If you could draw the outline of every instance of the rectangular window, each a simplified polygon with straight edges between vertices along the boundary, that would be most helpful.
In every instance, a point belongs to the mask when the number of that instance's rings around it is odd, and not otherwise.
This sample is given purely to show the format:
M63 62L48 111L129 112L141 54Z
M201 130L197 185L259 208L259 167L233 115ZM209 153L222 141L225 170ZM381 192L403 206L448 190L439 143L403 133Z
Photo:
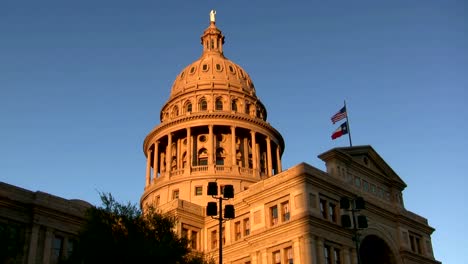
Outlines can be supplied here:
M322 199L320 199L320 211L323 219L327 219L327 211L326 213L327 208L327 204L326 200Z
M332 264L331 259L331 250L330 246L326 245L324 247L324 252L325 264Z
M410 241L411 250L416 253L420 254L422 253L421 244L421 236L420 236L416 234L412 233L409 235Z
M70 257L72 255L75 245L76 245L76 241L72 239L70 239L68 240L67 251L67 257Z
M289 202L290 201L286 201L281 204L282 216L282 220L283 222L291 220L290 219Z
M363 180L363 190L367 192L369 191L369 183L367 181Z
M196 186L195 189L195 195L197 196L201 196L203 192L203 190L202 186Z
M329 218L332 222L336 223L337 221L336 209L336 205L333 203L329 203L329 208L328 206L329 212Z
M270 212L271 224L273 226L278 224L278 207L275 205L270 208Z
M179 190L177 189L175 190L173 190L172 200L173 199L178 199L179 197Z
M216 249L218 247L217 243L218 243L217 241L218 237L217 232L218 231L214 230L212 231L211 232L211 249Z
M243 220L244 230L244 234L245 236L250 235L250 220L251 219L247 218Z
M335 247L333 251L334 253L334 264L341 264L341 259L340 250L336 248Z
M292 247L287 247L289 248L285 248L285 263L288 264L292 264L294 263L293 258L293 252Z
M192 231L191 234L191 239L190 241L192 250L193 249L197 249L198 237L198 232L196 231Z
M188 238L188 229L184 228L182 228L182 235L181 233L182 237Z
M273 262L275 264L281 264L281 257L279 249L278 251L273 252L272 256Z
M359 188L361 187L361 179L359 177L355 177L354 182L355 182L355 186Z
M236 241L240 239L241 237L241 225L240 221L236 221L234 225L236 226L234 228L235 232L235 236L234 236Z
M53 241L51 258L51 262L54 263L58 263L62 257L63 247L63 237L59 236L55 236Z

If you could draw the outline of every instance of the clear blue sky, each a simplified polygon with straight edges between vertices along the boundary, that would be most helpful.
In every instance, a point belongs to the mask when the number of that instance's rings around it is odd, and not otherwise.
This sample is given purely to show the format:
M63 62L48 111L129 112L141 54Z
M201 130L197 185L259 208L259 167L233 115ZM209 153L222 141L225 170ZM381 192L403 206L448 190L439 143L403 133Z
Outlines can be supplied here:
M226 36L225 55L242 66L252 77L259 97L267 107L269 122L282 133L286 143L283 167L288 168L303 161L324 170L317 155L331 148L349 145L346 136L332 142L330 136L335 127L328 119L347 101L354 145L372 145L408 185L404 193L406 208L428 218L430 225L437 229L432 237L436 258L446 263L458 263L467 245L467 170L463 167L467 160L467 107L463 104L468 98L468 7L466 1L399 1L206 1L121 1L117 0L43 1L1 0L0 8L0 180L31 190L39 190L68 198L78 198L99 204L98 191L111 192L120 200L138 203L145 181L145 159L141 145L148 132L159 123L159 111L167 99L175 76L201 54L200 36L208 24L210 9L217 9L217 24Z

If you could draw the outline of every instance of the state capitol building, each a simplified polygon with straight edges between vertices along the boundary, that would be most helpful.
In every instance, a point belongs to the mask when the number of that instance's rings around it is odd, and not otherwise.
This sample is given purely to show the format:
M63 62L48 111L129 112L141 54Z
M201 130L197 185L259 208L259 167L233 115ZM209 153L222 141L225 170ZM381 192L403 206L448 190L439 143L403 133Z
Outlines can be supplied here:
M353 264L357 263L358 254L362 264L439 263L433 256L431 234L434 230L424 218L405 209L402 194L406 184L371 146L335 148L319 155L326 165L326 173L303 162L283 171L281 157L285 148L285 143L280 133L267 122L267 110L256 94L256 89L248 73L240 66L224 56L223 45L226 39L216 25L213 10L209 25L202 34L201 41L203 49L201 57L184 68L176 77L168 100L162 108L160 114L161 123L148 134L143 145L147 161L145 190L141 198L141 206L152 205L161 212L173 214L178 220L177 227L178 233L191 239L191 247L218 259L218 247L222 242L224 263L241 264L283 264L296 263ZM206 209L207 203L215 201L207 192L208 182L217 182L219 193L223 193L223 187L229 185L234 187L234 198L224 202L235 207L235 218L223 223L220 237L218 221L207 215ZM358 253L353 239L354 233L352 229L342 227L341 215L349 213L339 208L341 197L362 197L365 201L365 209L357 213L367 216L368 227L360 230L360 249Z
M249 75L242 67L225 57L223 47L226 39L218 27L212 10L209 25L201 35L202 52L201 57L187 66L176 76L168 100L160 110L160 122L145 138L143 148L147 160L145 186L140 202L143 209L150 205L160 211L177 217L176 229L179 235L189 237L191 249L204 253L217 262L219 246L223 251L223 264L359 264L386 264L404 264L441 263L434 258L431 237L434 230L425 218L405 209L402 192L407 185L370 145L334 148L318 156L325 164L326 172L303 162L285 170L282 166L282 154L286 147L282 135L267 122L267 110L256 94L256 88ZM23 230L25 244L21 263L57 263L58 257L66 255L73 245L73 239L82 224L84 210L91 205L83 201L65 199L40 192L33 192L0 182L0 224L16 225ZM224 194L225 187L233 186L235 197L223 201L224 205L233 205L236 217L223 223L221 228L217 219L207 215L207 203L216 201L208 192L208 182L216 182L218 194ZM359 229L346 228L346 215L352 215L352 220L357 219ZM342 198L348 198L351 202L352 211L343 209ZM359 249L357 251L356 234L359 234ZM365 201L365 206L359 205L358 201Z

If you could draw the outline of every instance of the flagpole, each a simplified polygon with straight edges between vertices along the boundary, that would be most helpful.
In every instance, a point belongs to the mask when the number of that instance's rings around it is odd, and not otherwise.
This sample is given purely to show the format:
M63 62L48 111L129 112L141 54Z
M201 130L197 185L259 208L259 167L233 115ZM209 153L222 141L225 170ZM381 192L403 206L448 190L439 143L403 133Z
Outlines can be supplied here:
M350 147L352 147L351 133L350 129L349 116L349 112L346 106L346 102L344 99L344 106L346 110L346 115L347 125L349 140Z

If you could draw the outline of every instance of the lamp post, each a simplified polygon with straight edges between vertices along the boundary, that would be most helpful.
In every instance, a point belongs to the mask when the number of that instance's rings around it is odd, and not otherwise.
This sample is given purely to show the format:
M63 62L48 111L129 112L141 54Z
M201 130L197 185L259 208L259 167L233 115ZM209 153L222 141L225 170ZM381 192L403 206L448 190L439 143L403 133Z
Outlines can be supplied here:
M349 199L346 197L342 197L340 200L340 208L350 213L351 211L352 223L349 214L343 214L341 217L341 222L343 227L353 230L353 239L355 242L357 254L357 258L358 264L361 264L360 254L359 250L360 242L360 236L359 231L368 227L367 217L363 215L358 215L356 219L356 213L361 210L365 209L365 200L361 197L357 197L354 199Z
M208 202L207 207L207 216L211 216L214 219L218 219L219 223L219 264L222 264L222 223L227 220L235 218L235 211L233 205L226 205L224 209L224 218L223 215L223 210L222 201L234 198L234 190L233 185L224 185L224 187L221 195L218 196L218 189L217 182L209 182L208 187L207 194L212 196L213 198L218 200L219 206L219 214L216 202Z

